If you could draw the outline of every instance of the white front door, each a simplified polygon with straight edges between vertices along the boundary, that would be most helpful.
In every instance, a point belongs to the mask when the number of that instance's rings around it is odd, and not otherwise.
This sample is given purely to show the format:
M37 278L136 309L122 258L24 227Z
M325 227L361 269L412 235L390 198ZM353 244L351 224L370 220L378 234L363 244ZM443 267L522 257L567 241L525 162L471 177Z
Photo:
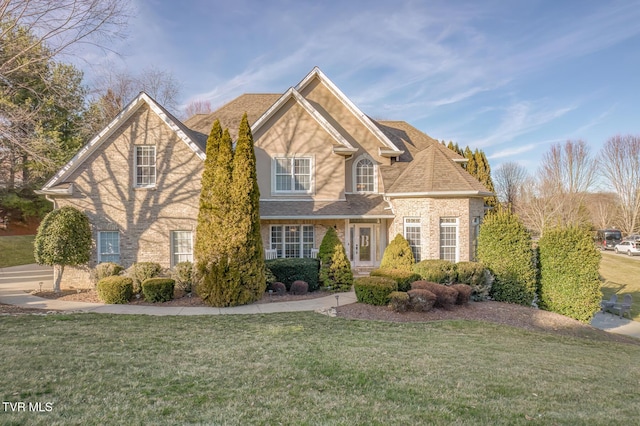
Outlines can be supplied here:
M353 266L357 267L374 266L375 250L375 240L374 225L368 224L357 224L352 228L351 237L351 242Z

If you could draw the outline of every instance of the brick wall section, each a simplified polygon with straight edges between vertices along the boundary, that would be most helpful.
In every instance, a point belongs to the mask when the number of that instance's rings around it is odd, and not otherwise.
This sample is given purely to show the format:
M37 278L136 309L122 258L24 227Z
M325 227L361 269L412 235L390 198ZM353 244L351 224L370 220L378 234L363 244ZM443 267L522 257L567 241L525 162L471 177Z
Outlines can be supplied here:
M429 198L401 198L391 200L395 216L389 227L389 241L399 233L403 235L405 217L421 217L422 259L440 259L440 218L447 217L458 219L458 233L459 261L467 261L473 259L473 241L471 241L474 217L482 217L484 213L484 201L480 198L453 198L449 199Z
M57 198L56 207L71 205L85 212L88 216L92 225L94 248L89 266L94 268L97 263L97 231L120 231L120 264L126 268L135 262L151 261L160 263L164 267L170 267L170 232L174 230L186 230L195 231L199 206L200 184L203 163L191 149L182 141L147 107L143 106L113 135L74 172L68 181L74 182L74 194L70 198ZM148 189L134 188L134 145L156 145L156 187ZM63 276L63 284L84 287L90 286L88 268L76 268L66 267Z

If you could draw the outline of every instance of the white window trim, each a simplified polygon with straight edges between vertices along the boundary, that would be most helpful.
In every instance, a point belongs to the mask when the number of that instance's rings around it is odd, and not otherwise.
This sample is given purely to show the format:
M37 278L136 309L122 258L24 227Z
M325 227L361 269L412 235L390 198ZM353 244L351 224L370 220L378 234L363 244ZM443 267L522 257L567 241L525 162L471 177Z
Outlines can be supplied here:
M121 249L120 245L121 241L120 234L118 231L106 230L101 230L103 231L98 231L97 236L97 262L100 263L107 262L102 259L103 254L101 250L102 234L105 233L116 233L118 236L118 247L117 245L118 253L117 251L118 258L118 262L114 263L120 263L121 259ZM108 262L112 262L109 259ZM113 255L117 253L112 253Z
M133 186L136 188L155 188L157 181L157 149L155 145L135 145L134 148L133 163L134 161L133 174ZM154 161L153 170L153 184L146 184L148 185L138 184L138 176L137 172L138 168L137 160L138 156L138 148L153 148Z
M279 195L291 195L310 194L314 193L315 185L315 161L314 156L301 154L302 155L287 155L284 154L280 155L276 155L272 158L271 175L271 185L272 193ZM277 167L277 160L285 159L293 162L294 159L308 159L310 163L310 181L309 190L294 190L293 174L292 177L292 190L277 190L277 182L276 173ZM292 163L292 171L294 166Z
M451 227L455 227L456 232L455 241L455 263L459 262L460 256L460 222L459 218L455 217L447 216L443 216L439 218L439 243L440 259L442 259L442 243L441 239L442 227L442 219L455 219L455 224L453 223L447 224Z
M423 254L422 240L423 242L422 233L422 222L421 217L415 216L409 216L403 218L403 234L404 238L408 240L407 237L407 227L419 227L420 231L420 246L415 246L420 249L421 258L420 260L424 259ZM417 219L418 221L417 223L413 222L414 223L408 223L408 220L414 220ZM415 257L415 252L414 255Z
M297 258L304 258L304 248L303 227L308 226L312 227L313 233L313 240L311 250L310 257L313 257L313 251L316 245L316 229L315 225L311 224L292 224L286 223L284 224L273 224L269 225L269 249L274 249L273 244L273 227L277 227L282 229L282 240L280 244L282 245L282 257L276 257L279 258L285 258L285 244L284 228L287 226L296 226L300 228L300 233L299 250L300 256ZM275 249L277 253L277 248L275 248Z
M190 263L191 261L193 264L193 254L194 244L193 235L193 231L189 230L171 230L170 233L170 246L171 267L173 267L180 262L175 262L175 256L180 255L189 254L191 257ZM174 234L177 232L187 232L190 234L191 244L191 253L175 253Z
M360 193L365 194L378 193L378 164L367 154L362 154L356 158L352 164L352 193L356 194ZM357 191L357 166L359 162L364 159L366 159L372 162L373 166L374 180L374 187L373 191Z

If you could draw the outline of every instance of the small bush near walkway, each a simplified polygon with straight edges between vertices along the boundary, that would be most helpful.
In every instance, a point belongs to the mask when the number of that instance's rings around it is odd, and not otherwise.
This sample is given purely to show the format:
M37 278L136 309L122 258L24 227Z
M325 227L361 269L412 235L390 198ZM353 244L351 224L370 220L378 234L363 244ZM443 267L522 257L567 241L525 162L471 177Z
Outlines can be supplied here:
M164 302L172 300L174 292L175 282L173 279L167 278L151 278L144 281L141 286L143 296L146 301L154 303L159 302Z
M427 312L433 309L435 305L437 300L437 296L432 292L428 290L424 289L420 289L416 288L408 291L409 300L410 306L412 310L419 312Z
M457 277L456 270L456 264L447 260L433 259L427 259L415 264L413 267L413 272L419 274L422 280L444 284L446 285L455 282Z
M160 274L162 270L160 264L153 262L138 262L140 263L135 263L126 271L126 275L132 279L133 284L133 288L134 294L138 294L141 290L141 286L144 281L150 278L154 278Z
M106 263L101 263L96 266L91 273L92 278L94 283L98 282L104 278L111 276L116 276L120 274L124 269L121 265L111 262L104 262Z
M355 280L354 285L356 295L358 302L381 306L388 305L391 292L397 291L397 284L393 279L382 277L360 277Z
M395 238L391 241L384 251L380 266L380 269L393 269L411 271L412 268L415 262L414 256L408 241L400 234L397 234Z
M133 283L131 278L122 276L111 276L102 279L97 283L96 288L98 298L103 302L109 304L127 304L133 295Z
M400 269L383 269L381 268L370 271L370 276L378 276L390 278L396 281L398 285L398 291L405 292L410 290L412 282L422 279L420 275L414 272Z
M446 309L450 309L455 304L458 297L458 291L452 287L437 283L425 281L417 281L412 284L412 290L419 289L427 290L436 295L436 299L435 306Z
M175 285L180 289L188 293L192 292L193 282L193 266L192 262L187 261L176 264L171 272L171 276L175 282Z

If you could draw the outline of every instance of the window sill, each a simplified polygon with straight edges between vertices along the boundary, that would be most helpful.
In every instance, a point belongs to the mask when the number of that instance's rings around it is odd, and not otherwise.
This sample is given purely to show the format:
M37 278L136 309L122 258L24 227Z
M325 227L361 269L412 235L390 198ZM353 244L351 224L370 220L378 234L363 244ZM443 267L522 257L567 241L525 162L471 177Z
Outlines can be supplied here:
M158 188L155 186L150 186L146 187L142 186L136 187L138 186L134 186L133 189L135 191L154 191Z

